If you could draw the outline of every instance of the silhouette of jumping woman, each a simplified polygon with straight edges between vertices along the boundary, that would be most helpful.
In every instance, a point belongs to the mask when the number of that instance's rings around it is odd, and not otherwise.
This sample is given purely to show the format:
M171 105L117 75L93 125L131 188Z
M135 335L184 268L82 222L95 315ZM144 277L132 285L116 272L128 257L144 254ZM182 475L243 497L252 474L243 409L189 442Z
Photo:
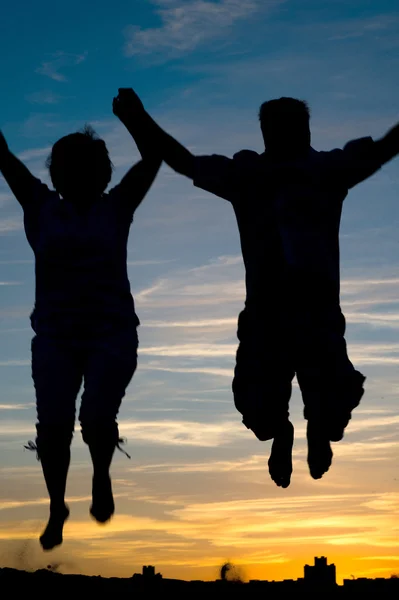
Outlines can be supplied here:
M9 150L4 136L0 133L0 170L23 209L26 236L35 254L36 285L35 306L30 319L35 335L32 341L32 374L36 392L37 407L36 444L30 442L28 448L37 450L50 500L50 519L40 539L43 549L49 550L62 543L63 525L69 514L65 493L75 419L75 403L82 381L84 385L79 416L83 439L89 448L93 465L92 497L91 514L99 523L106 523L114 514L114 502L109 471L115 449L121 443L116 418L123 398L137 366L138 328L139 320L136 314L127 273L127 242L134 213L151 186L162 162L153 152L149 155L144 147L138 146L143 159L132 167L117 186L105 193L112 176L112 165L105 142L100 138L87 126L83 131L65 136L55 143L47 162L55 192L33 176ZM134 97L129 90L120 89L113 103L113 112L132 134L135 128Z
M365 377L355 369L348 357L345 339L345 320L340 307L339 231L342 206L348 190L372 175L399 152L399 125L378 142L368 137L349 142L344 148L325 152L316 151L311 147L310 114L306 102L291 98L273 99L261 105L259 116L265 151L261 154L248 150L239 151L232 159L220 155L195 156L160 128L148 114L137 96L135 111L140 125L135 134L136 143L152 138L154 149L171 168L191 179L195 185L231 202L237 219L246 274L246 306L239 316L237 334L239 341L233 385L235 406L242 415L244 424L262 441L274 439L268 469L277 486L288 487L292 472L292 450L294 434L288 411L293 379L296 373L304 404L304 416L307 421L308 463L311 476L318 480L329 469L332 459L330 441L341 441L353 411L362 399Z

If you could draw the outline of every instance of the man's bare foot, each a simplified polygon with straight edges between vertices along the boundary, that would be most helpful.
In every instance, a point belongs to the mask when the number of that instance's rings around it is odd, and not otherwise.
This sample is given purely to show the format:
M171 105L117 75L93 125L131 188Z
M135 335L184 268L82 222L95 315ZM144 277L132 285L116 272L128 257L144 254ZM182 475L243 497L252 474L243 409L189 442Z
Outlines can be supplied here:
M115 507L114 503L111 478L108 473L103 475L93 475L92 494L92 505L90 509L90 513L98 523L103 524L110 520L114 513Z
M40 542L44 551L48 551L62 544L63 540L63 529L65 521L68 519L70 512L68 506L64 504L62 507L50 507L50 516L46 528L40 538Z
M319 421L308 420L307 429L308 453L308 463L311 476L315 479L321 479L324 474L328 471L332 463L332 459L333 455L330 444L328 431L325 431Z
M268 463L270 476L278 487L286 488L290 485L290 481L292 472L292 450L294 438L294 428L291 422L287 420L287 422L275 437L272 445L271 454Z

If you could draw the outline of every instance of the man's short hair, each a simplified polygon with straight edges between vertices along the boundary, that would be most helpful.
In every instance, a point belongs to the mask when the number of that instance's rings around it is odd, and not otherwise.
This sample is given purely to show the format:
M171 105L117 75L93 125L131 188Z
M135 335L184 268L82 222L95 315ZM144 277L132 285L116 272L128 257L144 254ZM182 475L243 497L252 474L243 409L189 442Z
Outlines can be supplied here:
M262 104L259 111L259 118L261 125L275 118L281 117L288 114L295 114L308 120L310 119L310 112L309 107L306 101L288 97L283 97L267 101Z

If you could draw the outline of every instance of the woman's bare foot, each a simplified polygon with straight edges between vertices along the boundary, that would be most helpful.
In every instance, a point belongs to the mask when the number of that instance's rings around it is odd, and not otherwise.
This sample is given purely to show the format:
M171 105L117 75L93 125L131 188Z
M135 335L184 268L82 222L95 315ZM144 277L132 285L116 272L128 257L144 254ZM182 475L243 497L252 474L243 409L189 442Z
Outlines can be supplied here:
M292 472L292 450L294 438L294 428L291 422L287 421L286 423L275 437L272 445L271 454L268 463L270 476L278 487L286 488L290 485L290 481Z
M40 538L40 542L44 551L48 551L62 544L63 540L63 529L65 521L68 519L70 512L68 506L64 504L63 506L57 507L50 507L50 516L46 528Z
M109 474L93 475L92 494L92 505L90 509L90 513L98 523L103 524L110 520L114 513L115 507L114 503L111 478L110 478Z

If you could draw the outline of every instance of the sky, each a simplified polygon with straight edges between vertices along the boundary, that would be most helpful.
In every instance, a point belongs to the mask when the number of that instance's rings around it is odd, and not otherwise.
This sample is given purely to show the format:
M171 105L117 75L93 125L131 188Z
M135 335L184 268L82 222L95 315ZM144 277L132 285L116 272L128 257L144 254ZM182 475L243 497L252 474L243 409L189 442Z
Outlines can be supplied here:
M122 405L119 424L132 460L117 452L112 468L117 514L108 526L100 527L89 516L91 475L88 452L76 427L67 495L71 510L62 548L44 555L37 540L47 518L47 496L38 461L22 445L35 436L35 397L30 371L30 315L34 300L34 256L24 236L22 210L0 177L0 565L32 569L56 562L64 572L126 577L141 570L142 564L154 564L166 577L214 579L227 559L240 566L246 578L280 579L302 577L304 564L323 554L337 565L338 578L388 576L399 571L398 521L399 263L398 228L399 160L394 161L352 191L345 202L341 232L342 305L347 319L347 341L352 362L367 376L367 391L341 442L335 445L332 470L320 481L312 480L307 470L305 432L300 395L295 385L291 406L296 433L292 484L286 491L275 487L266 470L271 442L261 443L243 426L232 402L231 385L236 346L236 321L245 299L244 276L238 233L231 205L199 189L164 166L136 214L129 239L129 275L140 321L139 367ZM135 144L112 113L112 99L119 87L134 87L155 119L196 154L220 153L230 156L241 148L263 149L256 111L264 100L287 95L307 100L311 106L312 146L321 151L343 146L350 139L370 135L377 139L399 120L399 11L396 1L336 0L113 0L55 2L14 0L2 16L0 27L0 126L10 146L38 178L49 182L44 163L53 142L89 122L106 141L115 167L113 186L139 157Z

